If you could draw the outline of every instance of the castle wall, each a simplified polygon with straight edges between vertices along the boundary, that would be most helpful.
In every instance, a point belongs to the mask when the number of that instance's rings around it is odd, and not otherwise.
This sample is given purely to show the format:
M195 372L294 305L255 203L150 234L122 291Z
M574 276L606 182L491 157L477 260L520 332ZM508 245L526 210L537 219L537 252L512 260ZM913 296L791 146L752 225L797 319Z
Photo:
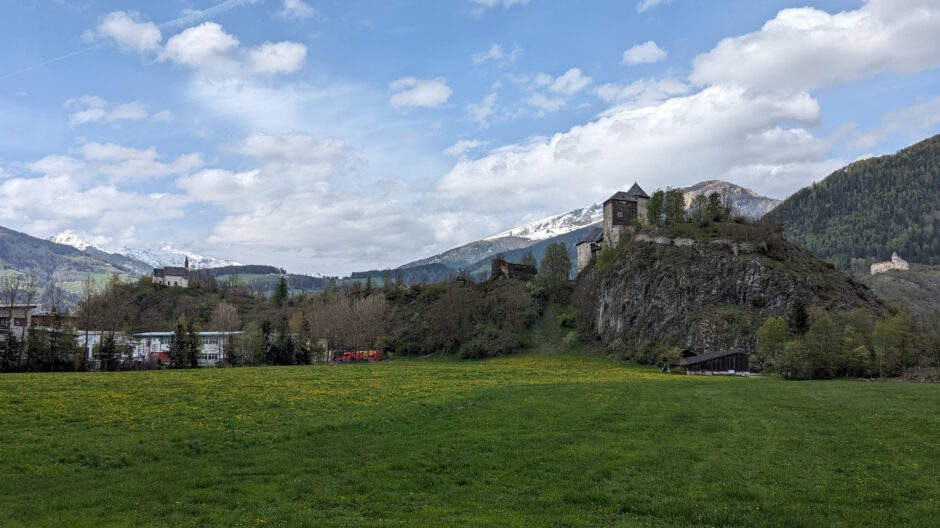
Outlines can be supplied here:
M577 271L579 273L589 264L593 254L592 249L593 243L585 242L577 245Z

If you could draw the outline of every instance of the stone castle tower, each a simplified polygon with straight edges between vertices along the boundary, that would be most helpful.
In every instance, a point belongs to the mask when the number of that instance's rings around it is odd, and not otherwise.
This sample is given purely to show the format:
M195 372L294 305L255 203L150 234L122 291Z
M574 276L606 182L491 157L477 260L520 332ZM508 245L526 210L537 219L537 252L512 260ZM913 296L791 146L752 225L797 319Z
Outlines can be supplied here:
M591 230L588 234L577 243L577 267L579 274L603 247L615 246L619 243L622 232L628 229L636 222L643 224L647 223L647 204L650 197L636 183L626 192L617 192L603 203L603 219L602 226Z
M641 223L646 223L647 207L649 196L636 183L626 192L621 191L616 193L603 203L603 244L608 247L616 246L619 242L621 233L637 220Z

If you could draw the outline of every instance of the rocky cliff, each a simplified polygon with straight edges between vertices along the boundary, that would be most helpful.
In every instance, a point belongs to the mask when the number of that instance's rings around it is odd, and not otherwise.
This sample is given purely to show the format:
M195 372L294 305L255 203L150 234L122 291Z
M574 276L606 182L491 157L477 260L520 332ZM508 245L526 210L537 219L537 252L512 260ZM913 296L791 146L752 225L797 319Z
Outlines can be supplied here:
M627 346L656 343L687 348L699 353L716 350L736 350L752 352L756 349L756 330L767 316L784 314L795 298L833 310L860 309L879 316L888 309L868 288L814 257L807 251L779 238L769 243L747 232L750 226L739 226L745 236L712 239L670 238L641 235L602 255L579 276L575 297L584 321L607 343L619 338Z

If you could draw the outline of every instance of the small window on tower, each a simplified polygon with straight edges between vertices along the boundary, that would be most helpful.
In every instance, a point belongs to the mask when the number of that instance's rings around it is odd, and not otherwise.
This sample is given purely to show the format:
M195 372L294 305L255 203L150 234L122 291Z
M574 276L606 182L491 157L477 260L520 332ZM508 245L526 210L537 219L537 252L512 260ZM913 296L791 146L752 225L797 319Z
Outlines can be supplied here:
M623 215L622 211L618 211L617 213L617 217L622 219Z

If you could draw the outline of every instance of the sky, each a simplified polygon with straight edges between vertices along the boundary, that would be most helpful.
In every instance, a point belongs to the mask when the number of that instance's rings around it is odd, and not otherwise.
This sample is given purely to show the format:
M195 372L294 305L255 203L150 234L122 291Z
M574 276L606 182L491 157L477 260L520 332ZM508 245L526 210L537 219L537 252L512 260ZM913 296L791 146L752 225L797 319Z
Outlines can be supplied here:
M251 263L279 265L292 272L334 275L397 266L541 218L598 202L636 182L648 191L718 178L780 199L858 159L894 152L940 131L940 8L938 0L413 0L166 0L159 2L56 0L9 0L0 11L0 225L44 238L67 229L110 251L169 243L195 252Z

